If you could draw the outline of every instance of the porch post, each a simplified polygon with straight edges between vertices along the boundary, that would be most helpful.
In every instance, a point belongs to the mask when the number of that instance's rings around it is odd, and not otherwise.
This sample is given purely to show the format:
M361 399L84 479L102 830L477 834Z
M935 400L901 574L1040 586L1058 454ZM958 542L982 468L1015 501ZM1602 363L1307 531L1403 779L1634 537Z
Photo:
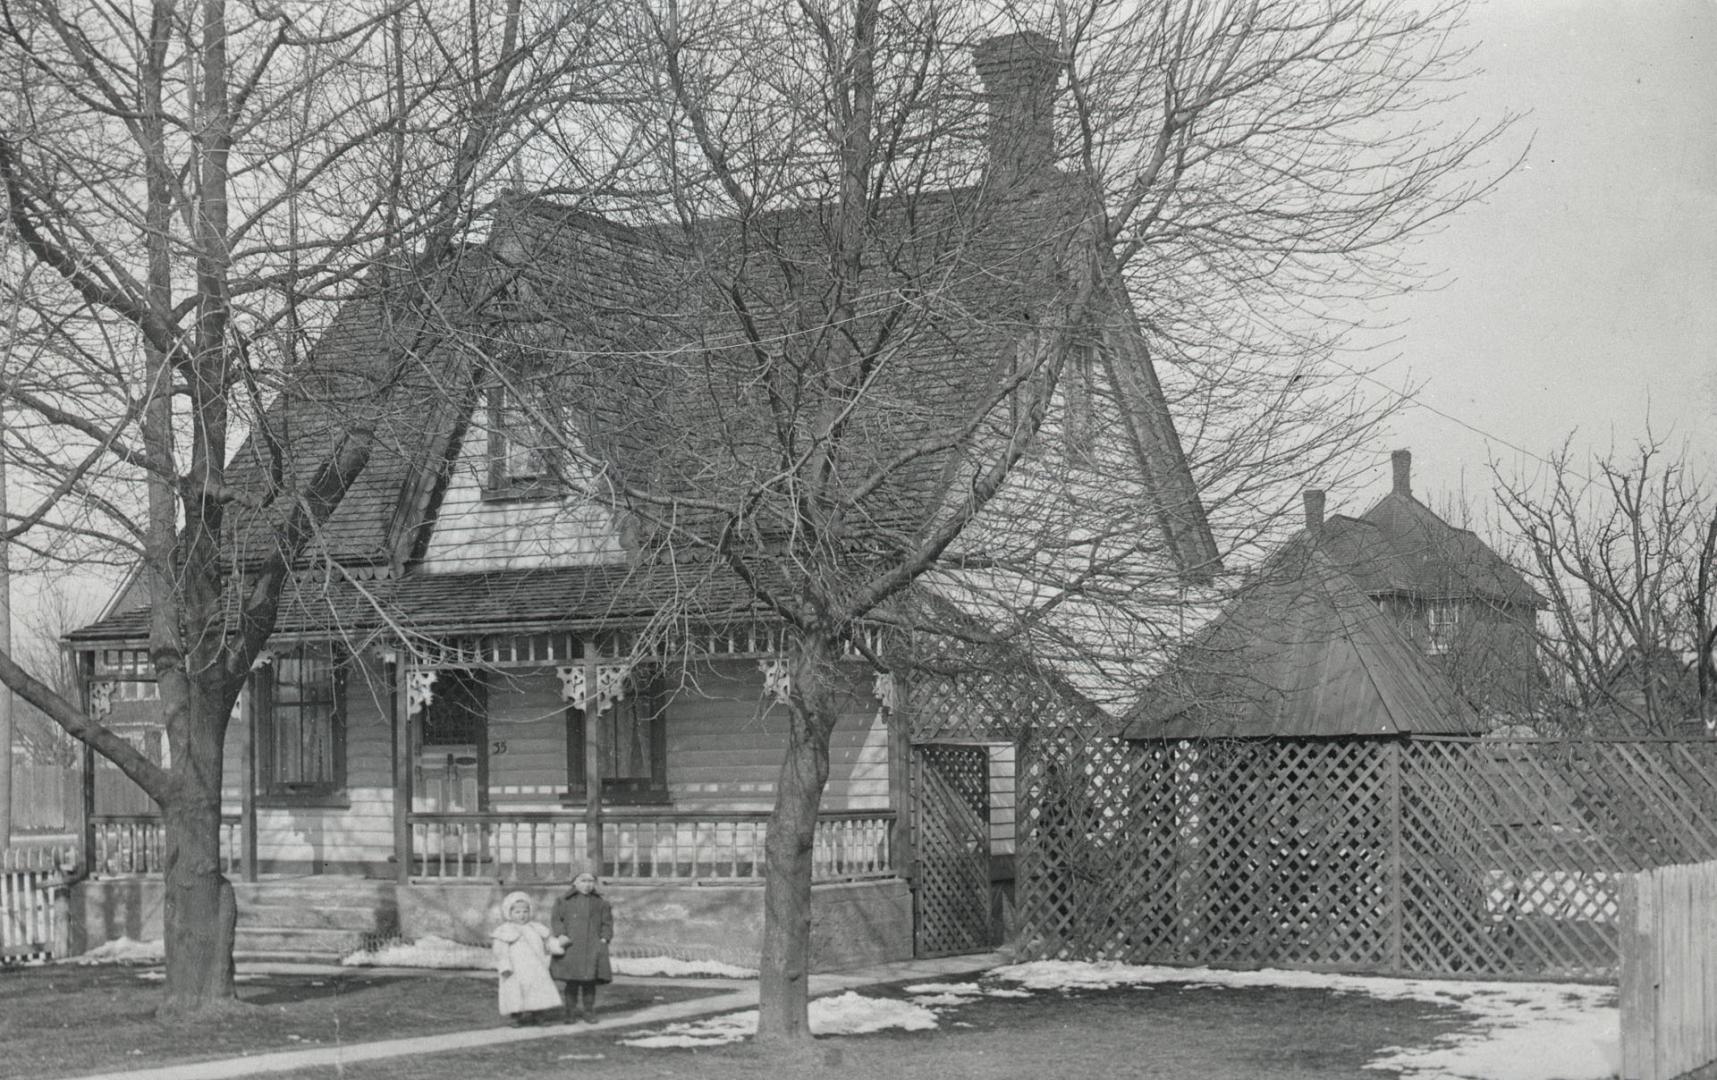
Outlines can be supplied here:
M582 711L584 728L587 832L586 857L590 872L599 876L603 865L601 745L601 729L598 704L599 651L594 641L587 638L582 644L582 657L584 669L584 699Z
M256 713L253 675L248 676L240 694L241 720L240 724L241 752L241 873L244 881L253 883L258 880L256 797Z
M396 862L396 881L401 885L409 885L413 861L412 838L409 815L413 797L412 785L413 773L409 684L409 663L404 653L396 653L391 663L393 680L394 744L394 851Z
M95 862L95 811L96 761L94 749L87 743L80 743L82 751L82 814L83 870L85 876L93 876L97 869ZM92 718L92 695L96 653L92 651L76 653L80 703L85 716Z
M893 675L894 689L894 705L889 714L888 753L889 798L895 814L890 845L894 874L910 882L912 877L912 807L910 780L911 756L911 717L908 679L899 672Z

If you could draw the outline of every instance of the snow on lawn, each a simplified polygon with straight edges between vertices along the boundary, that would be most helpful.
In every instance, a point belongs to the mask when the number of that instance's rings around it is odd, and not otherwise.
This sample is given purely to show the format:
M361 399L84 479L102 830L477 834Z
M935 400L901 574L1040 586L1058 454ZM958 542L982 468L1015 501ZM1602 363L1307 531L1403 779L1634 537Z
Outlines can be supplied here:
M935 1012L916 1004L890 999L867 998L855 992L850 991L836 996L813 999L809 1004L810 1031L817 1035L857 1035L891 1029L930 1030L938 1027ZM736 1041L756 1033L758 1010L746 1010L694 1022L669 1025L657 1032L620 1040L623 1044L643 1048L675 1048L707 1046Z
M1318 974L1275 970L1229 971L1099 963L1044 961L993 969L987 975L1041 991L1173 983L1204 987L1263 987L1302 988L1365 994L1387 1000L1413 1000L1457 1008L1474 1019L1469 1029L1442 1038L1431 1047L1391 1047L1367 1067L1400 1072L1410 1080L1605 1080L1620 1072L1619 1015L1614 988L1573 984L1423 980Z
M342 958L341 963L346 966L387 967L464 970L493 968L494 958L489 947L463 943L430 935L416 940L391 942L373 949L356 951ZM615 958L611 961L616 974L638 977L659 976L681 977L754 978L758 973L754 970L710 960L689 961L669 957Z

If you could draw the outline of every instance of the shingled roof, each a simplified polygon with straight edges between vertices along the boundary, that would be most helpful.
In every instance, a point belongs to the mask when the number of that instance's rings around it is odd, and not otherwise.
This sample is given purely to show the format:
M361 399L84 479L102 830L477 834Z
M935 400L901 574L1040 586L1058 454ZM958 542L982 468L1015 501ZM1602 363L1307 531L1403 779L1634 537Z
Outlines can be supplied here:
M1470 531L1451 526L1412 495L1410 479L1411 455L1404 449L1393 452L1393 489L1358 518L1332 514L1313 529L1298 533L1283 549L1289 558L1297 558L1299 549L1314 544L1370 597L1400 596L1426 600L1479 599L1499 604L1530 608L1544 607L1544 601L1519 572Z
M750 591L735 575L716 564L659 562L637 566L614 563L487 573L421 575L361 581L318 573L301 573L285 588L276 633L284 635L351 638L404 625L422 634L475 633L527 626L568 627L638 623L649 619L673 601L686 619L721 621L760 615ZM138 640L148 635L148 610L136 608L115 613L66 635L73 643L106 644Z
M1102 213L1087 182L1051 168L1035 167L879 205L866 221L867 252L856 290L838 291L826 243L836 209L824 204L689 225L619 222L531 195L512 193L498 202L487 242L428 281L348 303L231 464L229 484L256 499L311 474L345 426L369 423L379 432L371 460L298 567L307 580L335 580L281 629L358 618L347 584L315 569L334 564L362 579L412 624L450 614L459 588L473 589L470 617L481 620L491 594L524 598L495 612L530 619L539 598L569 619L649 606L650 588L623 602L592 582L652 580L650 567L540 569L474 580L413 574L463 437L478 424L479 380L496 377L557 402L575 439L619 483L706 504L673 512L675 528L697 528L709 505L748 506L746 527L762 542L796 532L799 491L773 479L823 416L775 412L781 390L818 392L817 380L850 379L859 368L813 368L804 387L777 384L812 338L845 340L862 369L864 391L842 417L844 457L833 482L853 493L841 543L882 560L912 544L968 487L988 443L1008 437L1005 405L978 439L926 444L971 424L976 408L1042 335L1066 324L1069 282L1090 271L1089 231ZM1170 544L1184 566L1208 572L1216 560L1214 543L1118 274L1106 266L1087 320L1128 407L1125 436ZM994 70L1052 87L1060 69L1040 35L1015 35L988 49ZM251 567L273 553L275 511L234 507L227 546L235 567ZM86 630L103 637L129 626L123 614Z
M1483 728L1476 716L1351 577L1316 549L1302 549L1275 564L1176 654L1169 670L1155 681L1142 706L1131 715L1123 735L1135 739L1160 739L1288 736L1313 737L1472 733Z

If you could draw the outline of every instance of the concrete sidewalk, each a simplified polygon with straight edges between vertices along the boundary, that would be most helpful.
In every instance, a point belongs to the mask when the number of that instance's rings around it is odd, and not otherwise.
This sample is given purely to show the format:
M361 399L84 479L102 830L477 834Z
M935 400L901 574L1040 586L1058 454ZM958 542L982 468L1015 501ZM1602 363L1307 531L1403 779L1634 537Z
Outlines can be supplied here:
M732 987L703 998L662 1004L604 1018L593 1024L487 1028L339 1046L275 1052L149 1069L85 1075L72 1080L222 1080L318 1067L334 1067L375 1060L546 1039L572 1039L624 1029L653 1026L758 1006L758 987L755 980L629 979L633 981ZM811 976L810 995L818 997L871 985L967 977L1008 962L1000 953L897 962ZM276 964L248 966L240 963L240 972L332 970L320 966Z

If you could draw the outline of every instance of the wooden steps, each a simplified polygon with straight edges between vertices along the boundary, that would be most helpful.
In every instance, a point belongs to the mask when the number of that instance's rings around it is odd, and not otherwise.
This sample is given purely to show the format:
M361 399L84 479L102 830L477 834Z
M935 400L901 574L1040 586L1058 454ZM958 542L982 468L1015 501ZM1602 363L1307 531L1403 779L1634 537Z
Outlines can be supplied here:
M346 955L378 937L398 932L398 911L393 882L326 876L278 879L233 884L239 910L234 953L247 957L298 957L326 960Z

